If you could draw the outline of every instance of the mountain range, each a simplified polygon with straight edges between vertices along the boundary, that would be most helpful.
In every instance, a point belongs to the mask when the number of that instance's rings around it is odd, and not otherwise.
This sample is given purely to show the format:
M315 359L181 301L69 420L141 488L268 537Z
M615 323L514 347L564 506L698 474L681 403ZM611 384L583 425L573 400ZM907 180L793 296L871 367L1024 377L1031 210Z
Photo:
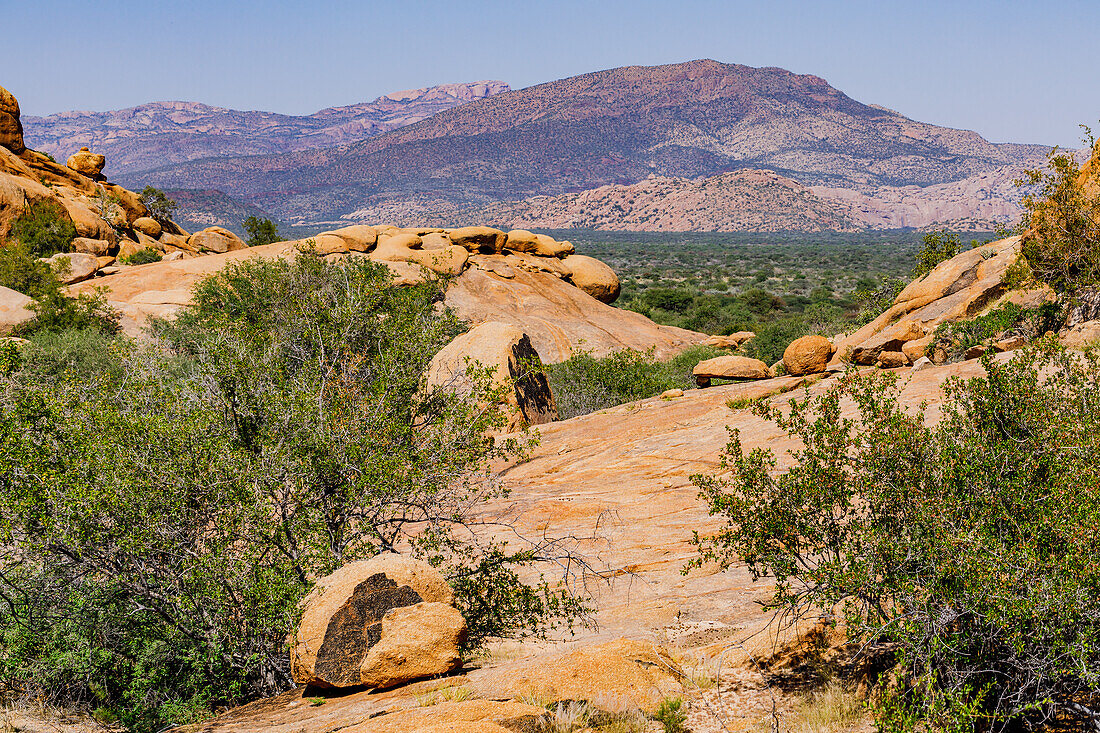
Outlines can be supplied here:
M510 86L497 80L458 84L448 84L387 94L370 102L324 109L305 117L258 111L242 111L183 101L157 102L110 112L65 112L44 117L23 116L24 135L33 147L63 160L84 145L107 156L106 173L115 177L166 165L206 158L288 153L296 150L334 146L363 140L419 121L454 106L507 91Z
M356 127L328 109L290 127L264 113L236 113L217 123L242 151L249 137L281 149L254 155L212 151L196 142L213 134L190 134L183 161L154 153L177 133L133 134L121 145L126 159L113 175L132 188L150 184L163 188L216 190L283 221L301 225L341 223L511 216L513 221L602 221L603 229L636 226L813 230L828 220L840 227L923 226L941 221L1010 221L1019 211L1012 179L1044 159L1048 146L989 142L976 133L915 121L895 111L854 100L819 77L787 71L699 60L674 65L610 69L514 90L499 82L475 85L477 92L426 95L443 99L433 111L421 104L414 113L395 111L376 125L389 124L395 128L356 140ZM617 195L635 196L649 186L668 211L645 222L616 214L624 207ZM573 210L597 200L609 208L601 214ZM745 170L770 171L774 178L727 176ZM251 127L232 125L243 115L260 115ZM391 94L369 105L395 105ZM696 201L694 215L681 210L686 201ZM37 121L32 119L27 135L34 142ZM137 170L156 158L159 167ZM147 148L144 157L128 152Z

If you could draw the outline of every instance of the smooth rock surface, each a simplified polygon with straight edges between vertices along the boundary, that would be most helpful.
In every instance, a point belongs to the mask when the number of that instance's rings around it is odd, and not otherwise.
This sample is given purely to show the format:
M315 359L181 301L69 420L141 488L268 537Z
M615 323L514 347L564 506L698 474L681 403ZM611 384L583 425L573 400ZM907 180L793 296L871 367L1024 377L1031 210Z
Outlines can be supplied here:
M245 242L232 232L221 227L214 226L206 228L192 234L188 240L188 244L196 251L222 254L234 251L247 249Z
M6 335L18 326L33 319L36 313L29 308L34 300L23 294L0 285L0 335Z
M581 255L572 254L564 257L563 264L571 273L570 278L573 284L596 299L604 303L612 303L617 299L620 293L620 283L618 277L609 266L597 259Z
M711 379L742 379L747 380L766 379L773 376L767 364L757 359L741 356L729 355L717 357L699 362L693 369L693 374L697 382L701 386L709 385Z

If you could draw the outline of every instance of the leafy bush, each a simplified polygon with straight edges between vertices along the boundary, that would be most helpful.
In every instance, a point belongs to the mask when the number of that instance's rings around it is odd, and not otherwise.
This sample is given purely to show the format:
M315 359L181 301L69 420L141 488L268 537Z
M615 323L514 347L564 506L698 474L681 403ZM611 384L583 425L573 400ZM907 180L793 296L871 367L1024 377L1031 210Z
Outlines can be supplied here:
M281 241L277 227L271 220L264 218L258 218L254 216L249 216L242 222L242 226L247 234L246 242L250 247L259 246Z
M60 290L61 284L48 263L41 260L33 253L29 246L20 241L12 241L0 247L0 286L12 289L34 299Z
M948 382L940 422L930 426L899 403L899 389L893 376L849 373L825 393L790 402L790 409L761 404L754 409L798 440L791 469L777 473L777 458L767 449L745 452L734 429L719 474L693 477L712 510L726 522L714 536L697 538L702 560L728 565L743 560L755 577L774 576L775 588L768 606L793 614L827 612L844 617L844 629L857 647L891 660L895 670L881 685L880 727L886 730L995 730L1072 722L1093 729L1100 720L1100 466L1100 360L1096 354L1072 356L1050 344L1022 350L1007 365L986 358L984 377Z
M888 310L894 303L898 296L909 283L901 278L890 277L883 280L882 284L877 284L870 288L862 287L853 292L853 297L856 302L858 310L854 325L859 327L870 323Z
M77 231L61 207L51 201L40 201L30 204L20 216L13 221L8 239L22 243L30 254L36 257L48 257L57 253L72 251L72 242L77 236Z
M297 621L296 605L316 578L347 562L409 546L454 580L459 606L466 610L493 605L488 613L470 613L473 638L535 632L582 608L563 590L545 583L525 587L512 569L557 551L545 542L518 550L475 544L462 529L467 510L501 494L487 463L523 449L516 441L496 442L487 434L502 418L478 405L496 399L488 373L475 372L473 401L423 389L421 376L432 355L462 329L450 311L436 307L442 295L437 283L394 289L387 269L364 260L335 265L303 254L293 261L242 262L196 285L193 308L154 329L159 341L146 348L121 340L102 352L107 365L94 366L91 339L67 343L37 337L20 365L0 375L0 685L50 701L95 706L135 730L156 730L207 714L213 708L284 690L290 683L285 640Z
M665 698L659 705L653 716L662 726L664 733L686 733L687 729L686 725L687 717L686 712L683 708L683 702L681 698Z
M725 353L706 347L694 347L665 362L657 361L652 350L644 353L626 349L615 352L601 358L586 352L581 352L558 364L546 364L544 368L557 403L559 415L564 419L590 413L628 402L654 396L673 388L687 389L696 386L690 372L698 362Z
M148 211L149 215L163 225L170 223L179 204L170 198L162 191L152 186L146 186L141 193L142 202Z
M162 253L154 247L146 247L120 259L121 263L129 265L139 265L153 263L161 261L163 257Z

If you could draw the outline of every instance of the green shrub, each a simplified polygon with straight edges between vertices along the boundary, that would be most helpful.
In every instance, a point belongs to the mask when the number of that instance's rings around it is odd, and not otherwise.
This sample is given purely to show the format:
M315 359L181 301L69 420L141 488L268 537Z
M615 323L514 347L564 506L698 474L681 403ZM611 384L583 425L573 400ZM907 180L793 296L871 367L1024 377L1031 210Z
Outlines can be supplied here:
M121 263L134 266L158 262L163 259L162 253L154 247L146 247L120 259Z
M487 464L523 450L520 441L494 441L488 433L503 417L479 407L500 397L486 372L474 370L472 400L422 388L421 376L433 354L463 328L450 312L436 307L441 295L438 283L396 289L386 268L363 260L336 265L303 254L294 260L242 262L195 285L193 307L153 329L158 341L145 347L123 340L105 343L97 359L92 335L36 336L21 362L0 375L0 687L44 701L84 705L135 730L155 730L194 720L219 707L278 692L291 685L285 640L297 621L297 605L313 580L350 561L402 546L426 558L455 583L457 604L469 614L472 638L536 633L584 608L557 584L523 585L513 568L554 557L546 546L511 548L470 544L465 512L502 494Z
M77 237L77 231L61 207L51 201L40 201L30 204L22 214L12 222L9 239L22 243L34 257L48 257L58 253L72 251L72 240Z
M681 698L665 698L659 705L653 716L655 720L661 723L664 733L687 733L686 725L687 717L686 712L683 708L683 702Z
M713 514L723 518L725 527L713 536L698 538L701 562L746 563L753 576L775 579L769 606L792 615L826 613L841 619L854 646L895 671L881 682L880 729L897 731L1034 729L1049 724L1095 727L1100 712L1100 463L1100 356L1069 354L1051 344L1019 351L1007 365L987 357L984 377L947 382L939 424L929 425L899 401L899 389L892 375L848 373L824 393L777 407L761 403L753 409L794 437L793 467L780 472L770 449L744 450L734 429L719 474L693 476Z
M15 335L25 336L46 331L93 328L109 333L116 333L119 329L119 314L108 306L103 294L81 294L75 297L65 295L62 285L48 264L35 257L24 242L15 242L0 248L0 286L11 288L36 300L30 307L36 314L35 318L18 326L14 331Z
M0 286L12 289L32 298L38 298L60 290L61 284L48 263L41 260L33 253L29 246L20 241L12 241L0 247Z
M242 222L242 226L247 234L246 242L250 247L259 246L281 241L281 238L276 225L271 220L264 218L258 218L254 216L249 216Z
M557 403L559 415L565 419L657 395L669 389L678 388L687 389L696 386L690 372L699 361L724 353L707 347L694 347L665 362L656 361L652 350L644 353L627 349L618 351L601 358L586 352L578 353L560 364L546 364L544 368Z

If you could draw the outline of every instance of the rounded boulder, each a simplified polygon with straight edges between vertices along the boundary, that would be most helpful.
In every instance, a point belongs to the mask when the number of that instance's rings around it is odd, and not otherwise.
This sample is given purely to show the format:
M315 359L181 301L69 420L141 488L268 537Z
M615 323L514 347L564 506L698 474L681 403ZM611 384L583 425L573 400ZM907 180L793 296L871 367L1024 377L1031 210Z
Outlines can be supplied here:
M570 280L574 285L598 300L609 304L615 301L620 293L620 283L616 274L609 266L597 259L582 255L571 254L566 256L562 261L571 273Z
M80 150L68 158L66 165L71 169L81 174L90 178L96 178L100 177L106 161L104 155L92 153L87 147L82 147Z
M199 231L191 235L188 240L188 244L196 251L203 252L224 253L248 248L245 242L236 235L223 227L212 226Z
M783 355L783 361L787 374L797 376L824 372L833 353L833 344L827 339L818 335L809 335L797 339L788 345Z

